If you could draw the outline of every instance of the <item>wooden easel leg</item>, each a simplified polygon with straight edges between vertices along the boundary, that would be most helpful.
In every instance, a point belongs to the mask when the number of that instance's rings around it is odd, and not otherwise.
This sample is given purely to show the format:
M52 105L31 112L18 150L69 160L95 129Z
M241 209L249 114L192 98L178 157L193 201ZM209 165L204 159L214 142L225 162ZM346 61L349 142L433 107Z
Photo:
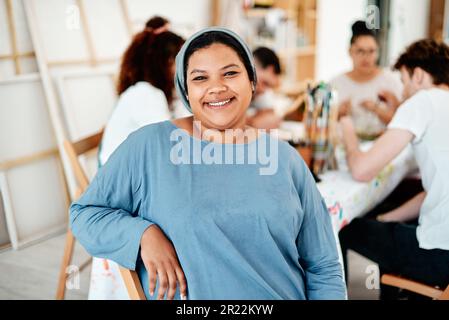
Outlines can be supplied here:
M64 252L63 259L61 265L59 277L57 290L56 297L57 300L63 300L65 296L65 289L67 277L67 268L70 264L72 259L75 241L75 239L70 229L67 232Z

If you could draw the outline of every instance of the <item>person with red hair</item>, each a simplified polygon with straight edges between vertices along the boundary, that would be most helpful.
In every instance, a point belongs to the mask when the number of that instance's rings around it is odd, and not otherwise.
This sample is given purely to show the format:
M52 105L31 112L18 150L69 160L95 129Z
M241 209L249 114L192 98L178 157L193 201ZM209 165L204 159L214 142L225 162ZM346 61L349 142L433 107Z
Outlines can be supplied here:
M123 55L117 87L119 99L106 127L99 156L100 163L104 164L112 153L127 137L130 133L145 125L175 118L186 115L184 107L176 108L175 104L173 79L175 70L174 62L176 55L184 42L183 38L169 30L169 21L157 16L152 18L146 23L145 28L134 36L133 40Z

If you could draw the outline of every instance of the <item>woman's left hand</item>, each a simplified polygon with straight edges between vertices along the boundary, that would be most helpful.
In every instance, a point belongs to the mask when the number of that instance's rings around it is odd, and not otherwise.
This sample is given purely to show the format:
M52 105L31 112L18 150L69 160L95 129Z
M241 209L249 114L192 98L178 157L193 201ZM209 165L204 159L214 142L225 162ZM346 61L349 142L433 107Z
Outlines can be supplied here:
M363 100L360 105L367 110L373 112L377 109L378 105L377 103L371 100Z
M146 269L148 273L149 287L149 293L153 296L157 280L159 283L159 288L157 298L159 300L163 299L166 294L168 300L173 300L178 284L182 301L186 299L187 289L187 285L185 276L178 259L174 246L161 229L155 223L145 230L141 239L141 257Z
M354 128L354 124L352 118L349 116L344 116L340 118L339 122L341 125L343 129L343 131L348 130L353 130Z

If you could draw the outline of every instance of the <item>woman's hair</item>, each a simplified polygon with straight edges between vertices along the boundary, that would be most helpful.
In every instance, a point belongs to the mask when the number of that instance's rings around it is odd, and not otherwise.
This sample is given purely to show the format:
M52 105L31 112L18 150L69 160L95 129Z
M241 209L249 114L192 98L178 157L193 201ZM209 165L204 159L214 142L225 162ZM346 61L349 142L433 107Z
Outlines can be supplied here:
M183 62L184 66L184 79L187 79L186 75L188 66L188 62L191 55L195 52L199 50L210 46L215 43L220 43L225 45L229 47L235 51L244 65L248 75L250 81L255 84L256 80L256 76L253 70L252 64L247 55L244 49L240 43L235 39L231 36L223 32L215 31L210 31L201 35L192 41L187 49L185 53ZM185 87L184 89L187 93L187 81L185 81Z
M169 20L159 16L155 16L153 17L147 21L146 26L145 24L146 28L148 28L157 29L162 27L169 23Z
M394 66L394 69L400 70L404 66L411 76L413 75L414 69L418 67L429 73L432 76L434 85L444 84L449 85L449 47L444 43L429 39L425 39L413 43L406 48L405 52L401 54Z
M274 73L278 75L281 74L281 70L279 58L278 57L274 51L266 47L258 47L257 49L253 51L253 55L255 59L259 62L263 69L273 65Z
M361 20L359 20L354 23L353 24L351 28L352 30L352 36L350 42L351 45L355 43L358 38L362 36L369 36L373 37L376 41L377 43L377 38L376 33L374 29L370 29L366 26L366 22Z
M184 39L172 32L168 31L160 33L155 33L154 30L164 26L168 21L159 17L155 17L148 21L144 30L135 35L132 42L127 49L122 58L121 67L117 88L118 95L122 93L128 88L138 82L143 81L147 82L163 91L169 104L172 102L174 85L173 80L173 76L170 70L177 54L184 42Z

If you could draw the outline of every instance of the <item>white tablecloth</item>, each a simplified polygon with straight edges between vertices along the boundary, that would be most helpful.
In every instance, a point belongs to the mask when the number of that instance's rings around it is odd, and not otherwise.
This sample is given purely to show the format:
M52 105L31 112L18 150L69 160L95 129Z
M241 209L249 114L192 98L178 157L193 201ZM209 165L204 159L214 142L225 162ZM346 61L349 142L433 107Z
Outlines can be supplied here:
M353 180L348 170L330 171L320 175L321 182L317 183L318 188L326 203L332 218L332 222L335 230L339 230L353 219L362 216L385 199L406 176L416 171L417 167L411 146L410 145L393 160L370 182L365 183ZM365 143L361 149L368 149L373 143Z
M317 185L327 205L332 218L334 228L337 232L354 218L362 216L385 199L406 176L415 171L417 171L417 167L411 146L409 145L369 183L364 183L353 180L347 168L344 151L342 146L337 147L337 161L339 170L335 171L329 171L319 176L321 180ZM278 131L280 139L296 142L305 140L305 128L303 122L291 121L283 121ZM373 142L364 142L360 144L360 149L367 151L373 144Z

